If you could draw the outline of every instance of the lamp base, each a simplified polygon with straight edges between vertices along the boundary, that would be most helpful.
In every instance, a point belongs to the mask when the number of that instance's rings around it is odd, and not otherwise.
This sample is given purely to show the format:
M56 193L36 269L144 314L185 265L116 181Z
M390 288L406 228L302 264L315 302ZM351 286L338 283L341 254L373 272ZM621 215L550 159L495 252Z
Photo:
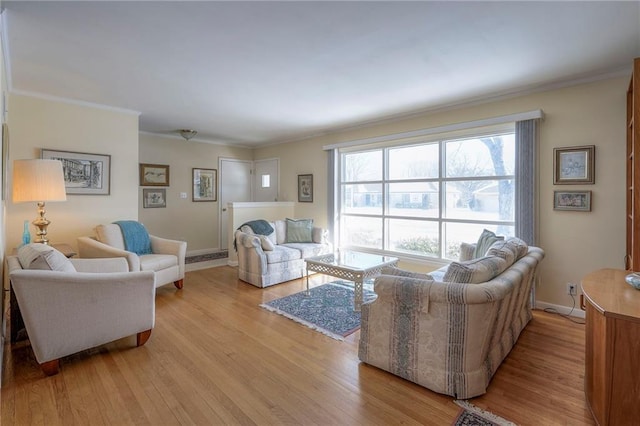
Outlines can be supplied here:
M37 228L36 237L34 240L35 243L49 244L49 241L47 237L47 228L51 222L44 217L45 213L45 202L38 202L38 211L39 217L31 223Z

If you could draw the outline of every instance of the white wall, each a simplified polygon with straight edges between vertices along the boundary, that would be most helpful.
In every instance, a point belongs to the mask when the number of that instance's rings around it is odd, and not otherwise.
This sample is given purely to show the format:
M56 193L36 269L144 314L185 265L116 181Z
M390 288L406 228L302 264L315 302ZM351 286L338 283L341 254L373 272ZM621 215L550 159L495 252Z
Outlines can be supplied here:
M65 242L75 247L77 236L94 234L93 229L97 224L108 223L121 219L138 219L138 190L136 185L138 174L138 114L13 94L9 97L10 107L8 122L9 134L9 183L11 182L12 160L40 158L40 150L44 148L58 150L111 155L111 178L110 195L68 195L66 202L51 202L46 205L47 217L52 223L49 227L49 238L52 243ZM7 201L6 246L9 251L20 244L24 220L33 221L37 216L36 203L25 203L15 204L11 202L11 191L9 188ZM36 230L31 225L32 239Z
M546 257L540 268L537 300L554 305L571 306L572 300L565 292L566 282L579 283L580 279L589 272L602 267L622 268L625 251L625 127L627 78L616 78L516 97L459 109L416 115L408 119L374 125L293 142L256 149L254 159L279 157L281 161L281 192L284 200L296 201L297 174L314 173L314 203L296 203L296 217L312 217L319 223L326 222L327 208L327 154L321 146L354 140L452 124L540 109L546 114L541 126L539 157L539 245L546 251ZM553 185L553 147L596 145L596 183L592 185ZM553 190L593 190L592 212L553 211ZM469 241L474 241L478 237L469 235Z
M216 202L192 202L192 168L218 169L218 161L219 157L253 160L253 153L251 149L197 142L193 140L187 141L181 139L141 133L139 149L140 163L165 164L170 166L170 186L165 188L167 195L167 208L143 208L143 187L139 187L137 178L134 184L139 194L139 219L152 234L174 239L187 241L187 252L211 251L219 249L219 193ZM179 198L182 191L188 195L186 199ZM218 183L221 178L218 172Z

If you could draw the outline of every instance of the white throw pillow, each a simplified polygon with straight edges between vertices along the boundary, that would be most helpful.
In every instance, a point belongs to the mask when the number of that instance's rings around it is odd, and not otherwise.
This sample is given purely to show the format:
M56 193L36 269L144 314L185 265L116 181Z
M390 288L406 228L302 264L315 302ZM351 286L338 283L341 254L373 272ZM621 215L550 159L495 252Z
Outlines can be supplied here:
M264 235L258 235L259 238L261 242L262 249L265 251L272 251L276 248L275 247L273 243L269 237Z
M505 259L509 267L511 265L515 262L517 256L516 249L513 245L504 240L500 240L493 243L486 253L487 256L496 256Z
M59 251L49 245L38 243L27 244L22 246L17 250L18 259L23 269L40 270L48 270L66 272L76 272L75 268L66 256Z
M255 234L252 228L248 225L244 225L240 227L240 231L250 235L255 235Z

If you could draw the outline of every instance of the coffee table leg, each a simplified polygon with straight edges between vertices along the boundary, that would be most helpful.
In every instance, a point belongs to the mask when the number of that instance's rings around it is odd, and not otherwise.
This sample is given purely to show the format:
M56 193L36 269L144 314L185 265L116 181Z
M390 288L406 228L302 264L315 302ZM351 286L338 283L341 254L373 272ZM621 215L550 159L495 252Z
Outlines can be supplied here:
M361 307L363 299L363 278L358 279L354 280L354 311L359 312L361 309Z
M307 265L306 272L306 294L308 295L310 294L309 289L309 269Z

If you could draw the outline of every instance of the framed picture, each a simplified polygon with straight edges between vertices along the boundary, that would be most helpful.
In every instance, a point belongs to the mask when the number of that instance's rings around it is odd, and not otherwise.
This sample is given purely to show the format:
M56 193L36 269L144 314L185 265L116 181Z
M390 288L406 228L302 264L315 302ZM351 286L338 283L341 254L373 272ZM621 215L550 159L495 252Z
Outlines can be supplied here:
M554 148L554 184L595 184L595 145L581 146L561 148Z
M313 174L306 174L304 175L298 175L298 202L313 202Z
M217 201L217 169L212 169L192 168L193 187L192 198L193 202L212 201Z
M110 195L110 155L82 153L76 152L41 149L41 159L53 159L62 161L64 178L65 182L66 194L89 195Z
M166 208L166 189L152 188L143 188L143 208Z
M151 164L146 164L140 163L140 186L169 186L170 181L169 172L169 165Z
M554 191L554 210L588 211L591 211L591 191Z

